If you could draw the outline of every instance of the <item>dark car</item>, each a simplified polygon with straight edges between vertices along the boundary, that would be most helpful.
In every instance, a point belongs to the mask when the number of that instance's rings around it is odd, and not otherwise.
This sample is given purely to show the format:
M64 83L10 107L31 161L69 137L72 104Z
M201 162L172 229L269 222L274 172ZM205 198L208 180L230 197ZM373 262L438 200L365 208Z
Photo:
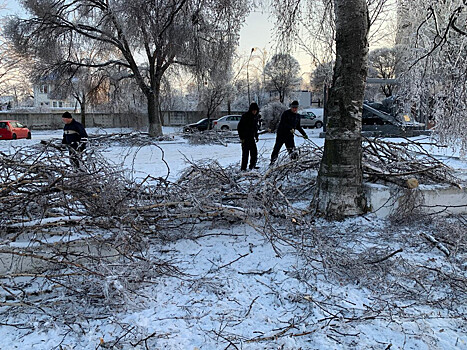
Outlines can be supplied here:
M183 131L186 132L190 132L201 131L210 130L213 128L213 124L215 120L213 119L204 118L195 123L189 124L185 126L184 125Z
M362 135L367 136L404 137L409 137L429 134L431 132L426 130L424 123L417 122L414 118L407 114L400 117L395 116L392 112L386 105L379 103L373 103L363 102L362 129Z
M29 139L31 138L31 132L26 126L15 120L0 120L0 139L12 140L24 138Z

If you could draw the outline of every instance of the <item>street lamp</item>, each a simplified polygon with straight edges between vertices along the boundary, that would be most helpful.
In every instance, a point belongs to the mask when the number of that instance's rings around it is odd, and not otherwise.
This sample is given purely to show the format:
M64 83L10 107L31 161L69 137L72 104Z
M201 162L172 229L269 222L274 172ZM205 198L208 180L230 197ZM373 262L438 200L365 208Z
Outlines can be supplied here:
M258 52L262 55L260 56L255 55L255 59L259 57L261 59L262 81L262 87L259 92L261 95L264 91L265 83L265 77L264 72L266 56L267 53L265 49L264 51L258 47L254 47L251 51L249 60L248 61L248 66L249 68L249 63L251 60L253 52L257 53ZM255 102L259 103L259 99L261 98L259 95L255 94ZM247 69L247 75L248 85L249 83L249 69ZM257 71L258 70L258 66L255 66Z
M252 104L251 103L250 93L249 76L249 62L253 53L255 50L255 48L252 48L247 62L247 81L248 99L248 105Z

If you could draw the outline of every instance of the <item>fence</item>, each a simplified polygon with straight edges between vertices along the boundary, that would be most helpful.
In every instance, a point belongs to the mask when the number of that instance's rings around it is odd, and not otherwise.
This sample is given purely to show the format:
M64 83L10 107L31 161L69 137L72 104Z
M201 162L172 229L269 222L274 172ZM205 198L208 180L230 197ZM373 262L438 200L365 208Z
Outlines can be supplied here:
M138 130L147 128L148 124L148 119L146 114L140 113L129 113L86 113L86 118L85 123L87 127L120 128L124 127L133 128ZM59 129L63 128L63 123L61 117L62 111L58 112L14 112L0 113L0 119L9 119L16 120L28 126L31 130L50 129ZM204 117L202 112L196 111L162 111L163 125L168 126L180 126L196 122ZM76 120L81 121L81 115L76 113L72 114ZM227 115L227 112L221 112L219 116ZM240 114L243 112L231 112L231 114Z

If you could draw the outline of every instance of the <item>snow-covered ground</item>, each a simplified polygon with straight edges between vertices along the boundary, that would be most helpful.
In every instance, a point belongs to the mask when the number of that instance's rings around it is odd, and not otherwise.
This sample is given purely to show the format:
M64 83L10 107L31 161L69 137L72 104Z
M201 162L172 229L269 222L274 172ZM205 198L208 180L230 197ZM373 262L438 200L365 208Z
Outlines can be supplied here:
M467 349L466 304L465 243L466 221L455 219L439 222L435 219L426 224L395 226L388 220L382 220L369 216L331 223L318 219L296 232L285 232L282 240L273 241L246 223L202 223L193 228L188 238L152 241L148 256L172 262L181 274L166 275L151 281L132 293L124 293L126 299L123 305L115 305L109 297L107 308L84 303L79 310L60 306L63 316L59 318L31 307L31 313L19 314L7 311L12 302L5 299L8 292L0 289L0 349L197 349L201 350L232 349ZM133 147L122 145L113 145L99 151L111 162L131 170L136 179L143 179L147 174L176 181L189 161L217 160L224 168L233 165L239 168L241 152L240 143L234 142L225 145L194 145L187 142L176 128L164 128L164 133L173 137L171 141L160 141L156 146ZM61 131L34 131L32 140L0 141L0 152L9 153L48 140L61 137ZM448 257L423 238L423 234L437 235L436 230L459 235L464 243L449 247L452 254ZM429 152L443 159L460 173L465 173L467 163L447 148L432 148ZM258 143L260 172L265 172L276 135L264 134ZM88 129L90 135L130 132L122 129ZM321 146L325 140L318 138L319 130L306 130L312 141ZM109 289L122 289L120 282L107 275ZM295 137L298 146L307 141ZM368 261L361 261L367 252ZM375 261L375 256L384 260Z
M121 164L132 169L143 177L148 173L155 177L165 177L168 173L170 181L177 179L181 171L187 167L187 161L216 160L223 166L237 163L240 168L241 147L239 143L229 143L225 146L219 145L192 145L180 135L181 128L173 127L164 127L164 135L173 136L173 141L163 141L158 144L162 149L152 146L139 148L124 146L115 146L101 151L106 157L116 164ZM0 143L0 150L13 146L16 147L30 145L45 140L61 138L62 130L45 131L39 130L33 133L32 140L18 140L14 143ZM262 134L257 145L260 158L259 166L265 166L269 163L269 159L275 140L275 134ZM88 128L88 135L100 135L131 132L131 129L106 129ZM318 137L321 129L306 129L307 132L314 142L322 146L325 140ZM296 145L299 146L305 142L304 138L296 137ZM169 170L164 162L169 164ZM238 140L234 136L234 141Z

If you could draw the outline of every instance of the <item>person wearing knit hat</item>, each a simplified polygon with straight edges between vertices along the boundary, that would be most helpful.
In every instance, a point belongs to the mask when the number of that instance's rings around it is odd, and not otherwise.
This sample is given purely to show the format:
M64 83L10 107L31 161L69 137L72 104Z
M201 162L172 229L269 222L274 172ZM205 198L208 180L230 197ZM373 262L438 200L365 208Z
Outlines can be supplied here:
M297 113L299 105L299 101L294 101L289 104L290 108L282 113L277 132L276 136L276 140L271 157L271 161L270 165L274 164L278 157L281 147L285 144L287 150L289 154L292 159L297 159L297 154L295 151L294 134L297 129L305 139L309 139L306 133L303 129L300 124L300 115Z
M81 153L85 150L88 137L87 133L85 129L82 124L76 121L69 112L64 112L62 115L62 119L64 123L64 131L62 140L62 144L66 145L69 148L70 162L74 168L79 169L81 161Z
M241 167L241 171L246 171L248 163L248 159L250 159L249 169L257 169L256 165L257 161L257 149L256 142L258 142L258 119L259 107L257 103L254 102L250 104L248 112L242 115L237 127L238 134L241 141L242 149Z

